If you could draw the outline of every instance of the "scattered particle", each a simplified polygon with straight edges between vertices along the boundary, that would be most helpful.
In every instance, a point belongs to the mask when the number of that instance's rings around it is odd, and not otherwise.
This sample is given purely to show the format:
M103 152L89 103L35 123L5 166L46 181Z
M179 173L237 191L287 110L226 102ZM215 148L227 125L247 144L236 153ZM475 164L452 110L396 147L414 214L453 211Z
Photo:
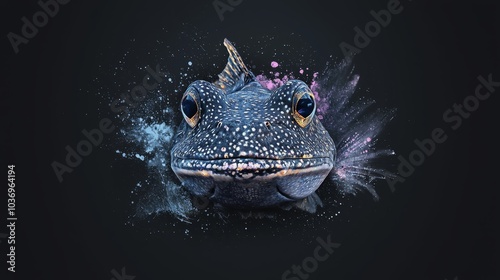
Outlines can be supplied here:
M135 154L135 157L143 161L144 161L144 156L137 154Z

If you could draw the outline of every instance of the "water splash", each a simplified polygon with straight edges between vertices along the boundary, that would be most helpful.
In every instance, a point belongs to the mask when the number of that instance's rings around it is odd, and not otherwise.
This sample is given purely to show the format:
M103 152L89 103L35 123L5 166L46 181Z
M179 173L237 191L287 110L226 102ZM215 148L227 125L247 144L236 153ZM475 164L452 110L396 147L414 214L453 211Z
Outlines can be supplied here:
M336 143L337 157L335 166L330 174L330 178L342 194L355 194L360 190L365 190L372 194L374 198L378 198L374 185L375 180L395 176L382 168L375 167L376 160L395 153L388 149L377 150L376 146L379 134L394 114L393 110L372 109L374 101L367 98L354 99L359 76L353 74L352 62L345 60L326 69L320 74L305 67L299 68L298 75L285 70L271 72L267 75L261 74L256 76L256 80L270 90L275 90L291 79L307 79L317 102L317 115ZM120 132L121 136L127 143L126 147L115 151L122 157L139 162L147 168L148 177L138 182L133 192L138 194L139 200L136 206L136 217L143 218L166 212L170 213L182 221L187 222L198 210L193 204L188 193L174 180L175 176L170 169L170 151L176 126L172 121L176 115L171 106L152 101L142 104L142 110L127 120ZM181 84L173 91L180 94L183 90ZM190 79L181 73L181 78ZM189 60L187 65L192 66Z
M379 135L385 126L394 116L396 110L372 109L375 100L365 98L353 99L359 79L358 75L353 74L354 67L351 60L344 60L331 68L327 68L320 77L316 75L311 88L320 103L317 113L323 113L324 122L322 122L336 143L337 153L336 163L330 174L330 179L334 181L339 191L348 194L354 194L361 190L365 190L372 194L375 199L379 199L374 186L374 181L378 179L395 178L394 174L382 168L375 167L377 161L385 156L395 155L392 149L377 149L376 145Z
M189 196L184 189L173 181L174 175L170 168L170 151L175 129L175 125L160 121L154 117L154 112L157 112L157 104L153 102L149 102L144 105L143 112L144 116L138 117L132 117L128 123L124 128L120 130L120 134L126 141L130 145L128 153L119 150L115 151L124 158L134 159L142 161L147 169L148 175L147 179L141 181L136 185L135 192L141 194L136 210L135 216L139 218L143 218L158 214L165 212L171 213L180 220L186 222L190 222L189 218L196 210L193 206ZM162 111L168 117L173 118L173 109L167 108Z

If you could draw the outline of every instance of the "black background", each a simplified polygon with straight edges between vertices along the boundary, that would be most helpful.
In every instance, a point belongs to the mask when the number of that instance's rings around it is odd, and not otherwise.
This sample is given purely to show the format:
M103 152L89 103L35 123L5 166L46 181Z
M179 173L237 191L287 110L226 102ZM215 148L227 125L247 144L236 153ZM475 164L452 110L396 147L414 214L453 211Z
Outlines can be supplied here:
M415 148L414 139L428 138L435 127L443 127L449 137L404 183L396 184L396 191L391 194L384 181L377 185L382 200L374 203L359 197L346 200L350 205L341 220L314 226L303 221L316 218L297 212L296 224L289 217L286 225L272 220L226 223L213 221L212 230L186 225L165 214L135 226L126 223L130 209L131 180L143 173L137 166L118 163L110 142L97 149L60 184L50 166L52 161L64 159L66 145L74 145L82 139L81 130L95 128L103 115L97 95L81 95L81 88L92 92L96 87L91 82L100 66L112 68L134 38L134 46L130 54L144 65L155 65L159 59L147 54L158 39L177 51L190 42L185 40L194 29L205 34L213 46L227 37L243 48L246 58L257 52L255 38L277 36L270 44L287 44L290 33L300 34L302 40L314 50L318 68L330 57L339 58L343 55L338 46L343 40L352 44L355 26L362 27L373 18L368 11L384 9L388 1L244 1L220 21L211 1L171 3L143 0L139 1L73 1L61 7L59 13L15 54L6 36L9 32L20 33L22 16L31 17L39 8L36 1L2 2L2 78L1 87L2 141L1 165L15 164L18 208L16 275L5 273L9 279L112 279L111 270L126 267L126 272L138 279L280 279L283 272L312 254L318 237L328 236L342 244L308 279L461 279L500 279L500 251L498 223L498 166L497 109L499 88L454 132L442 119L443 112L473 93L480 75L493 74L493 80L500 80L499 5L488 2L423 1L401 2L404 8L354 60L360 79L359 87L367 91L383 107L397 108L397 114L382 136L386 144L405 157ZM177 58L172 58L168 49L155 51L165 56L162 61L176 70ZM226 53L220 48L205 51L219 55L217 71L223 68ZM6 269L7 243L0 243L2 276ZM266 53L254 59L260 63L270 61L273 55ZM192 234L184 235L184 229L190 227ZM334 207L326 207L325 212L335 212ZM6 186L1 199L6 201Z

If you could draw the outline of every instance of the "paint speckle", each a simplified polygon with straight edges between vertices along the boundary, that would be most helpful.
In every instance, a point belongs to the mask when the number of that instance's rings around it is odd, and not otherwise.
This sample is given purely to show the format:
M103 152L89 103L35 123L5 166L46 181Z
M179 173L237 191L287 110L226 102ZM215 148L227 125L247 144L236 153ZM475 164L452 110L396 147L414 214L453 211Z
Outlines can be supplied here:
M144 156L137 154L135 154L135 157L143 161L144 161Z
M271 62L271 67L273 68L277 68L279 66L278 62L274 61Z

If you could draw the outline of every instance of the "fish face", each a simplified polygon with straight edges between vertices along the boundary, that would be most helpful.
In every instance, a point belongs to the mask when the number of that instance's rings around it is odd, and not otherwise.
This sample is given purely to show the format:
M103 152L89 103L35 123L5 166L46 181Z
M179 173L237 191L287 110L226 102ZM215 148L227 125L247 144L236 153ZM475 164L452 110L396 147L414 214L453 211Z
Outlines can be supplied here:
M316 102L310 89L304 82L297 80L289 81L275 91L270 91L251 79L246 81L244 76L240 76L234 87L221 87L206 81L195 81L186 89L181 102L181 109L184 119L177 133L171 153L171 167L186 189L195 195L209 197L217 203L236 208L255 208L270 207L289 202L299 202L314 194L334 166L335 146L332 139L315 114Z

